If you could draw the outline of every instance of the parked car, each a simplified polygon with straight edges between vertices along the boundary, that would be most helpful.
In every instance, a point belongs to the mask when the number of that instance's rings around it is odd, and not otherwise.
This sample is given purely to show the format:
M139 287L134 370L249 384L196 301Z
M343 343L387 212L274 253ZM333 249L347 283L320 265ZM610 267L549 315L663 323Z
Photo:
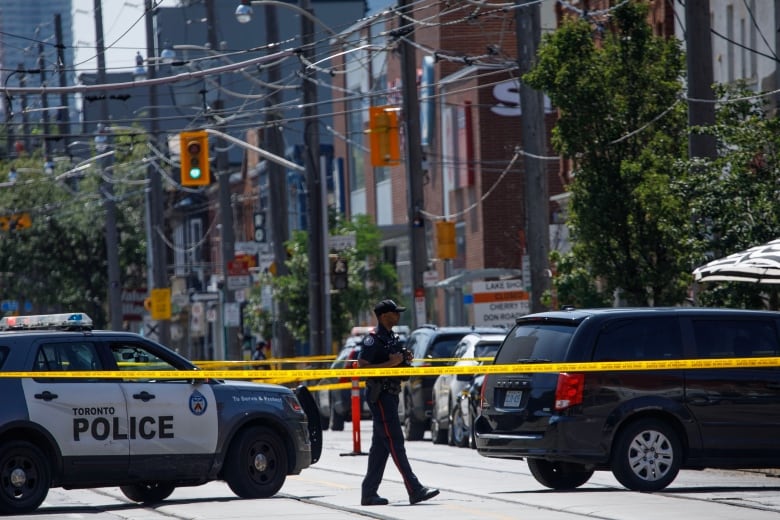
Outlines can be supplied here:
M446 442L451 445L465 446L468 442L468 433L464 424L460 401L462 392L467 389L476 374L442 374L436 378L433 386L432 394L431 438L433 443L438 444ZM479 358L490 358L491 362L506 334L487 334L471 333L463 337L456 346L453 357L458 360L447 364L451 366L477 366L483 363Z
M352 402L351 387L339 389L321 390L314 393L320 412L322 428L335 431L343 431L345 422L352 422ZM351 368L356 361L359 353L362 336L349 336L337 356L330 366L331 369ZM324 378L316 382L317 385L329 385L337 383L350 383L353 379L345 377L340 378ZM363 388L361 390L361 418L367 418L371 417L365 397Z
M474 432L474 425L481 412L481 391L484 380L486 376L482 373L474 376L468 387L461 392L458 402L465 436L461 436L457 433L453 434L453 439L456 446L461 447L469 447L476 450L476 442Z
M728 468L780 468L780 367L759 358L780 356L780 314L775 312L722 309L668 308L662 309L602 309L547 312L521 317L500 347L495 359L495 365L546 363L676 361L676 368L616 370L606 366L599 371L523 372L487 375L483 387L482 411L474 427L478 452L485 457L525 459L534 477L545 487L568 490L585 484L596 470L611 470L618 481L628 489L647 492L662 490L673 482L680 469ZM698 368L703 360L729 358L720 368Z
M443 358L452 358L458 343L464 336L471 333L490 334L506 334L506 330L499 327L455 327L451 326L443 327L432 325L424 325L411 332L405 346L412 351L414 359L411 364L415 367L432 365L432 360ZM424 432L430 428L430 421L432 413L432 388L437 376L412 376L407 380L403 382L399 411L399 417L403 425L404 435L407 440L421 440L424 436Z

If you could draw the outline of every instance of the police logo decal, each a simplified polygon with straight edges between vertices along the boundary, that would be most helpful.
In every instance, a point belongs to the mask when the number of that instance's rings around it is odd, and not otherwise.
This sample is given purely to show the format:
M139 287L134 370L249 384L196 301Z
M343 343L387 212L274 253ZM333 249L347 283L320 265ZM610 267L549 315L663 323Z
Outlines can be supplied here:
M366 346L372 346L374 343L374 339L373 335L369 334L364 338L363 343Z
M198 391L194 391L191 395L189 401L189 408L192 414L198 416L203 415L207 408L207 401L204 395Z

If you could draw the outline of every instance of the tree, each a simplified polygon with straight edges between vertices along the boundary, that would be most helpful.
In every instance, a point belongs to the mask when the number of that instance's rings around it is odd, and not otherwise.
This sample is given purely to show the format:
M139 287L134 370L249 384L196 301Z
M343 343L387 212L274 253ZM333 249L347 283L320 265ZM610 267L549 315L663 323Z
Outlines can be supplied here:
M349 267L349 281L346 288L331 292L331 323L333 340L340 340L348 335L352 327L359 323L361 315L371 309L376 301L383 298L399 298L397 274L393 266L383 261L381 246L381 232L365 215L358 216L352 221L346 221L331 213L330 224L330 235L356 234L356 246L342 251L338 254L347 259ZM281 318L295 339L304 342L309 340L308 284L309 264L307 232L297 230L286 245L289 256L286 264L290 273L285 276L264 278L264 283L272 283L274 298L287 301L288 315ZM269 314L255 311L255 321L250 323L258 330L268 330L267 325L260 317ZM250 297L250 307L257 309L259 291L253 291Z
M608 29L600 33L585 19L567 18L558 30L545 36L539 51L537 65L522 78L530 85L547 93L560 116L552 134L552 144L557 151L574 162L569 223L574 244L572 254L575 263L600 281L600 292L610 297L616 289L628 305L669 305L683 301L691 279L687 262L691 245L680 239L688 230L686 206L675 187L684 171L674 166L683 159L687 150L685 107L679 100L684 61L678 42L653 36L647 20L647 5L631 2L614 9Z
M721 101L716 110L716 125L707 131L715 137L718 144L718 156L713 160L690 161L686 166L692 173L684 187L685 194L691 201L691 220L694 224L693 238L696 248L690 264L692 269L711 260L770 241L780 236L780 214L777 210L780 201L780 119L767 115L767 105L763 98L738 85L734 88L719 88L717 94ZM778 287L740 282L702 284L698 299L702 305L778 309Z
M107 325L107 304L108 290L103 198L100 189L102 179L96 164L57 181L69 166L58 166L54 173L46 173L43 168L44 160L40 153L1 164L0 171L8 172L13 168L17 174L16 182L0 187L0 216L7 217L23 214L29 216L31 226L0 231L0 266L3 299L32 303L32 313L82 311L91 316L97 328ZM114 165L115 193L117 200L117 227L120 238L120 266L125 286L139 287L145 285L145 254L144 213L138 209L144 206L143 182L145 167L138 173L145 146L136 146L124 160ZM132 141L134 137L121 137L120 142Z

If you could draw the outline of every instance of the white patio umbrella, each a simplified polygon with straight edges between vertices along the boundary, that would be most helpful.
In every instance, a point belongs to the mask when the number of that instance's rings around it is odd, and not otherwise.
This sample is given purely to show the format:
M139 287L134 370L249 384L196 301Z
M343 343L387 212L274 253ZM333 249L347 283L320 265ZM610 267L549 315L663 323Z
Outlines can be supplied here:
M732 254L723 258L714 260L692 271L696 282L721 281L739 281L766 284L780 284L780 239L775 239L765 244L752 247L746 250Z

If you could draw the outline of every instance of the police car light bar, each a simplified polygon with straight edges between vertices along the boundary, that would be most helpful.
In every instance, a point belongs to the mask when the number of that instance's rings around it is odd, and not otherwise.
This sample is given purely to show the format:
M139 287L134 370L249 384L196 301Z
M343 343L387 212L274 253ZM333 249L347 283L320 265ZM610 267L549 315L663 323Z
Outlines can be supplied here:
M19 330L50 329L91 330L93 325L91 318L84 313L64 313L60 314L33 315L27 316L8 316L0 319L0 330Z

